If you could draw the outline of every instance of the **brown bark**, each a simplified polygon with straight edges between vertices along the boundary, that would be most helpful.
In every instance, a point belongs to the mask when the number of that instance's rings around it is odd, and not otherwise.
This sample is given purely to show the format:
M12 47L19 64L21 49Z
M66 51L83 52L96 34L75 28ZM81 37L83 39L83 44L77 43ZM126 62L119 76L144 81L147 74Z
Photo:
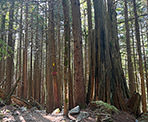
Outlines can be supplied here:
M72 12L72 23L74 42L74 104L76 105L85 106L85 87L84 83L83 68L83 63L82 46L82 35L81 24L81 20L80 15L81 17L80 10L80 1L78 0L71 0Z
M4 59L3 60L4 55L2 55L4 54L0 55L0 59L1 57L0 62L0 83L4 80L4 76L5 72L4 74L5 70L5 66ZM1 20L1 31L2 33L0 35L0 40L5 42L5 35L3 34L5 31L5 26L6 16L7 15L3 14ZM2 46L3 45L0 45L0 49Z
M135 17L135 29L137 44L137 50L139 58L139 69L141 81L141 86L142 100L142 109L145 114L147 108L146 107L146 98L145 87L144 78L143 63L141 51L140 36L139 28L138 17L137 13L136 0L133 0L134 15Z
M14 85L11 90L6 96L4 102L4 103L9 104L10 104L11 98L11 97L14 93L15 91L19 81L20 81L20 78L19 78Z
M148 46L148 18L147 21L147 27L146 25L147 31L147 48ZM146 82L147 90L147 100L148 98L148 82ZM148 0L147 1L147 14L148 12ZM147 63L148 61L148 56L147 58Z
M62 70L61 63L61 26L62 28L61 23L61 15L60 17L61 13L61 8L60 10L61 6L60 6L56 9L58 9L57 17L58 16L57 20L57 24L56 29L57 27L57 47L56 51L58 56L57 65L57 72L58 70L57 75L58 85L59 86L58 89L59 94L58 92L59 96L60 106L62 106L63 102L63 94L62 90L63 86L63 82L61 81L62 77L61 73L62 75L62 71L61 68ZM62 1L61 0L59 4L62 5Z
M136 86L136 90L139 94L139 87L138 83L139 85L138 80L137 67L136 59L137 55L135 51L135 46L134 33L133 26L131 24L131 29L132 33L131 31L132 36L131 34L132 38L132 42L133 50L132 48L133 52L133 58L134 64L135 78Z
M27 79L27 55L28 41L28 2L26 2L26 7L25 14L26 12L25 19L25 38L24 43L23 58L23 97L26 98L27 98L27 91L28 93L27 88L27 84L28 86Z
M51 4L51 16L50 21L52 21L50 24L51 27L50 28L51 30L50 31L51 35L50 33L51 39L51 47L52 45L51 50L52 56L51 54L52 66L52 73L51 71L52 77L53 86L54 94L54 108L58 108L60 107L59 94L60 91L58 91L59 87L58 89L59 85L58 87L57 73L57 69L56 54L56 50L55 35L55 31L54 16L54 2L56 1L52 0L50 4Z
M64 60L64 93L65 91L64 97L65 95L64 102L64 113L67 117L69 108L68 102L69 104L68 91L68 82L71 82L69 78L69 74L68 70L69 64L70 66L68 59L69 59L68 55L69 56L68 54L69 50L68 51L69 47L68 49L68 44L70 40L70 30L69 15L69 10L68 1L66 0L62 0L63 9L64 17L64 33L65 45Z
M87 20L86 15L86 11L84 8L83 13L84 17L83 21L84 19L83 24L83 35L84 41L85 43L83 47L84 48L83 51L84 49L83 55L84 53L84 79L86 86L88 83L88 77L87 79L88 73L88 67L89 69L88 65L89 67L88 62L88 49L87 51L88 43L88 39L86 25L87 27L86 22Z
M34 33L33 28L33 22L34 24L33 20L33 16L32 14L31 21L31 37L30 44L31 42L30 47L31 45L30 50L31 50L30 55L30 75L29 80L29 84L28 88L29 86L28 93L29 96L27 97L30 99L32 97L34 97L33 92L34 94L34 90L33 83L34 85L33 81L32 77L33 79L33 61L32 63L33 59L33 31Z
M53 85L51 77L53 76L51 76L52 68L51 70L52 63L50 57L51 59L51 40L52 40L51 36L52 30L51 26L52 22L50 20L52 17L52 11L53 13L52 8L51 1L48 1L48 5L50 9L49 12L48 28L48 40L46 44L47 47L46 48L47 50L46 51L47 55L46 53L47 58L46 63L46 76L47 92L48 92L47 97L47 103L46 101L47 108L47 112L52 112L52 111L54 107L54 102L53 89Z
M132 114L133 114L137 117L138 117L140 113L139 109L140 111L140 105L141 97L139 93L133 93L135 94L131 95L131 97L127 102L126 107L127 105L127 111L131 113Z
M20 10L21 8L20 13L20 22L19 26L20 30L19 35L19 75L21 81L22 79L22 31L23 27L22 22L23 13L23 9L22 2L21 3L21 7ZM18 97L24 96L22 94L22 81L18 83Z
M100 81L99 76L100 70L97 68L100 67L100 28L99 19L102 17L98 17L102 14L99 14L103 11L102 10L103 9L99 8L102 3L98 3L103 1L101 1L93 0L94 4L95 16L95 39L94 44L95 42L95 53L94 51L95 57L95 100L98 100L98 93L100 85L99 84L99 79ZM99 9L102 11L99 12Z
M141 34L142 40L142 45L143 49L144 63L144 68L145 74L146 84L147 89L148 87L148 73L147 68L148 70L147 63L146 55L145 48L144 39L142 31L142 30L141 28L141 32L142 36ZM148 92L148 89L147 90ZM148 95L147 94L147 96L148 96ZM147 99L148 99L148 98L147 97Z
M8 49L8 54L10 55L7 59L6 75L6 93L8 94L11 90L12 79L14 71L13 70L14 65L13 60L14 55L13 52L12 52L9 50ZM8 46L10 46L12 50L13 51L14 51L14 45L13 34L12 29L13 31L13 27L14 17L13 19L14 15L14 7L15 3L14 0L12 0L10 3L9 18L9 25L8 29L9 27L8 40ZM9 100L8 103L10 102Z
M40 50L41 60L40 64L41 66L41 73L40 71L41 75L40 73L41 77L41 85L40 96L40 100L41 98L40 103L42 103L44 105L45 96L44 92L45 94L44 87L44 72L43 59L43 49L44 35L44 26L42 26L41 31L41 52ZM44 19L43 22L44 24Z
M37 4L36 13L37 14L36 19L36 33L35 48L36 52L35 53L34 70L34 85L33 83L34 87L34 99L38 102L40 103L40 99L41 85L41 57L40 53L41 49L41 45L40 41L41 43L39 36L39 15L38 17L39 9L39 4Z
M136 90L135 83L135 79L133 69L133 64L131 56L131 47L130 43L131 45L130 40L130 34L129 30L128 17L128 13L127 0L124 0L125 6L124 11L125 17L125 21L126 35L126 43L127 53L128 67L128 72L129 84L130 94L132 95Z
M125 110L125 104L124 99L125 99L129 97L128 93L128 89L127 86L122 67L121 63L121 59L119 45L118 39L116 14L115 10L115 6L112 0L108 0L107 3L107 8L105 8L105 4L103 0L97 1L99 0L94 0L95 20L95 58L96 62L95 67L96 67L95 72L95 87L96 85L95 94L95 99L103 100L104 101L110 103L114 105L120 109Z
M95 70L94 65L94 57L93 59L94 49L93 51L94 47L94 32L92 30L92 17L91 4L91 0L87 0L87 5L88 21L88 47L89 55L88 53L89 61L89 77L88 86L87 97L87 101L86 99L87 105L92 99L93 101L94 87L94 71L95 73L94 68Z

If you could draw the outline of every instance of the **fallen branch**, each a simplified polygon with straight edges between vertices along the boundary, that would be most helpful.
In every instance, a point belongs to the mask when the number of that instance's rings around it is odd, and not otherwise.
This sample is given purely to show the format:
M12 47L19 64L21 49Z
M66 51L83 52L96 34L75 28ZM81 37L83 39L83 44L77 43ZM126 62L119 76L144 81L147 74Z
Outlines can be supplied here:
M6 104L10 104L11 100L11 96L12 96L16 88L19 81L20 81L20 76L18 80L17 80L9 94L6 96L4 103Z
M35 99L31 97L28 101L29 101L29 103L33 106L31 107L35 107L39 109L39 110L43 110L43 106L41 104L34 100Z
M27 100L19 98L20 97L15 96L11 96L11 101L12 103L17 105L21 107L23 106L29 108L29 109L33 106L28 102L27 101Z

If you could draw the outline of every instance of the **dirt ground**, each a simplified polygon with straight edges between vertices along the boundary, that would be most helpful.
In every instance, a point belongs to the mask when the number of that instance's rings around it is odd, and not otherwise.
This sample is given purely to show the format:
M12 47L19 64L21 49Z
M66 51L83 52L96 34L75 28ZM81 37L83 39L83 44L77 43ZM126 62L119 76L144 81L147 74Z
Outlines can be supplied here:
M38 110L34 108L30 109L26 109L25 107L15 107L11 105L7 106L5 106L0 108L0 122L75 122L64 116L63 115L62 113L54 114L47 114L45 110ZM88 108L84 110L81 111L87 112L89 115L90 116L86 118L81 120L80 122L112 122L110 121L117 122L136 122L136 119L132 116L127 113L123 112L121 112L112 116L106 114L100 113L100 117L102 118L97 120L97 117L98 113L96 113ZM75 116L71 116L74 118L78 117L77 116L76 114ZM108 119L109 118L111 119Z

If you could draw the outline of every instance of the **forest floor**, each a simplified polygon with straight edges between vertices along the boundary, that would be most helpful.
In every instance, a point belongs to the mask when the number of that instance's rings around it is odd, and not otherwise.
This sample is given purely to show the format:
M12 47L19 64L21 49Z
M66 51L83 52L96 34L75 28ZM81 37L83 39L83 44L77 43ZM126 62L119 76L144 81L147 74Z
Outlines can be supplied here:
M28 109L24 107L20 107L12 105L9 105L7 106L0 107L0 122L74 122L72 121L81 122L148 122L148 114L146 114L143 116L140 117L142 118L137 119L133 116L125 112L119 112L121 111L115 112L117 111L113 108L106 109L105 107L99 107L99 109L91 109L89 106L88 108L83 110L78 110L79 114L71 115L70 113L69 118L65 117L62 112L57 109L51 114L47 114L45 110L38 110L35 108Z

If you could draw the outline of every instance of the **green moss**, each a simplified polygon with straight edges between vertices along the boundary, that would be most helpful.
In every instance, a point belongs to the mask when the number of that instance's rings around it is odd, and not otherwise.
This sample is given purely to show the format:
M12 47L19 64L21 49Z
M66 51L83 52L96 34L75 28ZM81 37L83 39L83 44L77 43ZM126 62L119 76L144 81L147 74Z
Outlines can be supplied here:
M109 104L102 101L93 101L90 103L95 104L97 104L95 105L99 108L103 107L104 110L107 111L118 113L120 111L114 106Z

